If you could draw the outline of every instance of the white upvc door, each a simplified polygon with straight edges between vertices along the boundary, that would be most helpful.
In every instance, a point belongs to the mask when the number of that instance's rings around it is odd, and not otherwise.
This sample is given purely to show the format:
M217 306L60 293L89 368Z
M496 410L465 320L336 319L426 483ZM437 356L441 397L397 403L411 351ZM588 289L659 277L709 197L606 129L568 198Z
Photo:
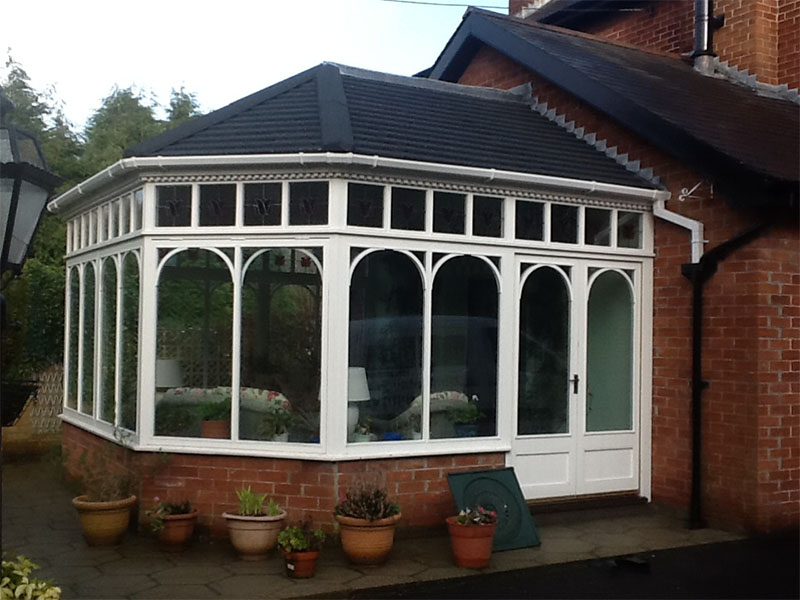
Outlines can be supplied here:
M639 489L640 466L640 330L641 264L629 262L526 256L518 258L517 319L514 438L511 460L526 498L559 497Z

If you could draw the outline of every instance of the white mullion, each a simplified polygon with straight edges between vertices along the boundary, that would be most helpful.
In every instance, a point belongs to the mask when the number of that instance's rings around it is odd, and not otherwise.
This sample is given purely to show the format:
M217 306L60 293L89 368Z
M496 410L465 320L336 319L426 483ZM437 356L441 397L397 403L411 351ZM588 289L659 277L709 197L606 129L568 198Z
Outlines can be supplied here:
M383 220L382 227L384 231L389 231L391 227L392 195L391 196L392 186L388 185L383 185Z
M191 227L196 230L199 226L199 222L200 218L199 214L200 210L200 184L194 183L191 186L191 217L190 219Z
M543 225L542 223L543 231L543 243L551 243L551 212L552 202L543 202Z
M474 193L467 193L465 199L465 215L464 232L466 236L473 236L473 215Z
M429 234L433 233L433 221L434 199L434 190L428 187L425 191L425 232Z
M123 318L123 271L125 254L118 254L114 257L116 263L117 273L116 290L117 288L116 307L115 334L115 374L114 397L115 407L114 426L118 428L121 424L122 400L122 381L121 372L122 368Z
M347 208L349 200L348 197L348 182L340 179L331 179L328 184L328 226L347 228Z
M244 182L236 182L235 205L235 225L238 229L244 226Z
M422 440L430 440L430 393L432 330L432 316L433 266L432 262L433 256L432 251L426 250L425 255L423 281L423 354L422 377Z
M241 301L243 277L242 268L242 248L237 246L234 250L234 267L232 275L233 290L232 331L232 361L231 384L232 388L231 401L231 439L237 442L239 438L240 381L241 349Z
M71 329L73 299L72 298L72 288L71 284L74 267L67 267L66 272L65 301L66 312L65 317L64 356L64 367L63 371L64 375L63 398L62 407L68 407L68 402L70 383L71 379L70 375L71 371L76 366L71 364L70 354L71 345L76 341L71 339L70 333Z
M577 208L578 211L577 218L576 246L586 246L585 239L585 216L586 218L585 206L579 205Z
M518 315L517 307L516 282L519 277L519 272L512 249L501 255L500 264L500 280L498 284L498 344L496 404L496 431L499 438L510 442L513 436L513 424L516 420L515 411L514 380L516 376L515 359L516 355L515 332Z
M79 294L78 327L78 361L76 408L77 412L82 412L83 396L83 384L84 376L83 372L84 354L83 348L84 344L84 331L85 295L85 263L81 263L79 270Z
M281 188L281 227L284 228L288 227L289 223L289 210L290 190L288 181L285 180L280 182Z
M349 364L349 335L350 257L350 246L343 238L331 240L329 256L325 256L326 267L323 271L323 288L329 309L327 322L322 324L328 329L327 352L327 404L325 415L321 415L320 434L324 452L342 455L346 452L347 442L347 376Z
M100 405L102 390L101 380L102 378L102 365L103 359L100 341L104 317L102 307L102 299L104 292L104 260L101 258L95 260L95 315L94 356L95 374L93 380L94 387L93 404L93 416L96 420L100 420Z
M504 215L503 230L503 235L501 239L507 241L511 241L515 240L516 234L515 218L516 216L516 203L518 200L508 197L504 197L503 202L503 211Z
M618 248L618 229L619 209L613 209L611 215L610 233L609 234L611 238L610 241L610 248Z
M137 419L136 430L142 443L152 442L154 435L155 384L155 363L157 348L156 332L157 324L157 305L158 281L156 275L158 263L158 250L152 240L146 239L141 251L139 266L138 330L137 364L138 368L137 379Z

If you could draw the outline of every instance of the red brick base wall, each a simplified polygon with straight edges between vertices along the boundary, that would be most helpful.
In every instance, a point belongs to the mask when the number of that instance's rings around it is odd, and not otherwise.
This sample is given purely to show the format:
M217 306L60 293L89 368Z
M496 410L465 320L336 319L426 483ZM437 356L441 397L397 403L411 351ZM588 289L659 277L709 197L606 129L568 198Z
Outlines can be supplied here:
M447 480L447 473L505 467L504 453L498 453L333 462L285 459L164 453L137 452L114 446L91 433L65 423L62 441L68 472L74 475L78 474L80 457L84 450L90 453L112 450L118 465L138 475L139 518L142 525L148 520L143 511L152 506L155 496L164 501L190 500L199 510L199 524L209 529L213 535L226 536L223 512L236 510L236 490L244 486L252 486L253 491L268 494L287 510L290 522L309 518L329 532L334 530L333 508L348 487L361 479L381 479L393 500L401 504L403 516L399 526L408 529L440 526L446 517L453 513L454 504Z

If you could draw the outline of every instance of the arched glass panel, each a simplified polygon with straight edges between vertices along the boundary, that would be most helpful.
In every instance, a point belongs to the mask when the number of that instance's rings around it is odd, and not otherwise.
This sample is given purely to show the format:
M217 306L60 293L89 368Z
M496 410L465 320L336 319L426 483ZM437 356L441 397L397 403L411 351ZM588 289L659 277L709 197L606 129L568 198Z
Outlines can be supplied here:
M474 257L463 256L447 260L439 270L434 281L431 340L430 434L432 438L440 438L494 435L496 431L497 373L498 349L498 291L494 272L486 262Z
M74 409L78 408L78 383L79 377L78 366L79 362L80 308L81 303L80 288L80 279L78 267L70 268L69 279L69 328L67 340L69 363L69 371L67 377L67 406Z
M102 274L103 280L101 304L102 315L101 320L100 347L100 372L101 376L100 389L100 419L113 424L115 420L116 388L115 384L116 364L116 346L117 282L116 264L113 258L106 258L103 262Z
M630 430L632 425L633 310L633 301L629 283L625 276L615 271L605 271L597 277L591 287L588 305L587 387L586 418L587 431Z
M277 248L258 254L247 269L242 290L240 404L239 434L241 439L304 442L319 442L321 318L322 279L310 251L290 248Z
M569 430L568 413L568 400L570 312L570 298L564 276L554 268L544 267L532 272L525 282L520 302L519 359L518 435L565 433Z
M122 318L120 352L120 425L132 431L136 431L137 413L138 383L139 302L140 288L139 266L135 254L127 253L123 258L121 271L122 285L122 301L121 312Z
M232 282L229 268L220 256L210 250L190 249L175 253L162 268L158 283L155 434L160 435L230 438L232 307Z
M95 321L95 270L92 263L86 263L84 271L83 301L82 305L83 321L82 392L80 404L80 411L86 414L93 414L94 384L94 359L95 337L94 333Z
M355 266L350 286L349 358L348 384L348 441L364 441L418 439L421 431L422 383L423 288L420 271L410 257L399 252L379 251L367 255Z

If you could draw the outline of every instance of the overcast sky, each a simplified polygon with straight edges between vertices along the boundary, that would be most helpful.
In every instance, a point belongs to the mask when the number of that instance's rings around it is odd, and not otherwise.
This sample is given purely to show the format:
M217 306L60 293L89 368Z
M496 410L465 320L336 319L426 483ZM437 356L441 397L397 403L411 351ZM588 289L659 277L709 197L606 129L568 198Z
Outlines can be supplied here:
M196 95L206 113L325 61L409 76L431 65L459 24L466 7L457 0L428 0L438 6L387 0L230 0L219 1L141 0L129 3L93 0L5 1L0 12L2 45L27 72L34 87L40 90L53 84L69 118L78 129L115 86L133 86L154 94L161 104L168 104L170 89L183 87ZM495 6L498 12L507 13L507 0L485 0L481 6Z

